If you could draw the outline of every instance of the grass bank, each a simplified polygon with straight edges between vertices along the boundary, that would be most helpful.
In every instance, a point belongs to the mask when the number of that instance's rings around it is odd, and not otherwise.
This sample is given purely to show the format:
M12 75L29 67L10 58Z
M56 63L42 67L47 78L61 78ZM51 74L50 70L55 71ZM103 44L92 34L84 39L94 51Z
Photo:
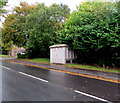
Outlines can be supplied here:
M0 55L0 57L10 57L12 56L6 55Z
M78 64L65 64L64 66L72 67L77 68L87 69L90 70L94 70L107 72L120 73L120 70L114 69L115 68L112 69L99 67L86 65ZM46 63L50 63L50 59L48 58L35 58L33 59L21 59L23 60L27 60L33 62L31 61L35 62Z
M66 64L65 66L73 67L86 69L93 70L95 70L107 72L120 73L120 70L118 70L113 68L109 69L111 68L105 68L92 66L79 64Z
M23 59L21 60L26 60L36 62L41 62L46 63L50 63L50 59L48 58L36 58L32 59Z

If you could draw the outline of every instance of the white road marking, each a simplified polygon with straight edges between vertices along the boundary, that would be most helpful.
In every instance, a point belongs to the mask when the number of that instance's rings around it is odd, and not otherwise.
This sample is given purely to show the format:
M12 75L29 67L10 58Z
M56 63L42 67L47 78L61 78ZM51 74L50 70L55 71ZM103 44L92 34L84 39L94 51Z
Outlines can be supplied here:
M48 82L48 81L34 76L21 72L17 72L26 76L32 77L33 78L44 82ZM13 70L9 68L1 65L1 67L2 67L8 70Z
M107 100L94 96L80 91L76 90L74 90L74 92L87 96L95 99L109 103L114 103ZM21 72L17 72L19 73L26 76L39 80L47 83L48 81L34 76ZM0 66L2 67L9 70L13 70L9 68L4 66Z
M32 78L42 81L47 83L48 81L34 76L21 72L19 72L19 73Z
M8 70L12 70L9 68L4 66L0 66Z
M91 97L98 100L110 103L113 103L109 101L95 96L82 92L81 92L77 90L75 90L75 92L86 96Z

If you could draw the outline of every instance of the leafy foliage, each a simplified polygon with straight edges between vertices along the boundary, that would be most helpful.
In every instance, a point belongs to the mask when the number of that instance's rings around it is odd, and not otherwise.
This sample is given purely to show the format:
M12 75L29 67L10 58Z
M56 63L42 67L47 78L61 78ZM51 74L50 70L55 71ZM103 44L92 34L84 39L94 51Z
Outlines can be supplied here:
M21 6L17 6L13 9L12 13L7 15L4 24L3 22L2 34L2 38L3 42L6 46L4 47L8 48L9 43L10 44L12 45L13 44L18 46L21 46L25 45L26 40L23 29L24 29L24 24L26 21L26 16L30 13L34 11L32 10L36 7L33 5L29 5L25 2L21 2L20 5ZM11 42L13 43L11 44Z
M26 54L22 54L18 53L17 56L17 58L26 58Z
M0 14L4 13L6 11L2 8L7 4L8 1L6 0L0 0Z
M49 46L55 42L56 40L56 34L63 28L63 24L66 18L68 18L70 14L70 10L69 9L66 5L60 4L61 5L54 4L48 7L43 4L39 4L32 14L28 15L27 18L25 29L24 29L27 36L28 37L27 42L28 53L34 57L48 57L49 55Z
M78 5L78 10L72 13L69 19L66 23L60 39L62 43L67 43L72 49L76 49L78 52L78 56L83 62L94 63L98 62L98 64L103 64L110 65L108 64L115 65L107 62L111 62L112 56L116 54L118 55L118 53L120 46L120 22L118 22L119 20L119 12L117 8L117 4L116 3L108 2L83 2L79 7Z
M11 48L11 45L23 46L27 49L25 57L33 58L36 57L49 57L49 46L53 44L60 43L65 43L69 45L71 49L75 49L77 51L78 57L78 62L85 63L96 63L100 65L112 66L116 67L115 66L119 67L120 66L119 61L120 63L120 52L119 54L120 48L120 2L97 2L88 0L92 2L83 2L78 6L76 11L74 11L70 16L70 10L67 5L59 4L53 4L50 6L45 6L45 4L29 5L25 2L21 2L20 4L21 5L14 8L11 14L8 14L2 28L2 38L4 45L4 47L9 48Z

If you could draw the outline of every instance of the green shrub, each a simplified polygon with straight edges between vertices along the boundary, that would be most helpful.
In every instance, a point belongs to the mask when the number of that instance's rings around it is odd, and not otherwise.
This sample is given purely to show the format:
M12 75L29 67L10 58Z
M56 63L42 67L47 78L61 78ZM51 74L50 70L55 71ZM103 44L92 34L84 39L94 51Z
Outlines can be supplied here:
M26 54L22 54L18 53L17 56L17 58L26 58Z
M78 56L78 60L80 63L93 64L97 64L101 66L106 66L115 67L120 65L118 65L119 61L116 58L120 57L120 51L119 53L120 43L120 24L119 20L120 15L118 5L120 4L113 2L84 2L79 5L77 9L77 10L73 12L70 16L70 17L65 24L63 29L62 32L59 37L62 43L68 44L70 48L75 50L76 51Z

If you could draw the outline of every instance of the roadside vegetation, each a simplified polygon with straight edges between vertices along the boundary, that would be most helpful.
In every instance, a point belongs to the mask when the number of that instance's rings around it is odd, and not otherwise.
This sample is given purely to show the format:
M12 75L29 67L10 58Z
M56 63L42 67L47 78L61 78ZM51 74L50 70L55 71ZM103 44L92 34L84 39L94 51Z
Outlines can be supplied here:
M61 66L66 66L75 68L79 68L91 70L103 71L106 72L119 73L120 73L120 70L114 68L114 69L107 68L103 68L99 66L100 67L87 65L81 64L66 64ZM32 59L20 59L22 60L26 60L32 62L44 63L49 64L50 63L50 59L48 58L36 58Z
M50 63L50 59L48 58L36 58L32 59L20 59L23 60L27 60L32 62L36 62L45 63Z
M73 67L78 68L86 69L90 70L94 70L107 72L118 73L120 73L120 70L119 69L111 68L105 68L98 66L100 67L87 65L79 64L66 64L65 66Z
M12 46L13 45L26 48L26 53L23 58L49 58L49 46L56 44L59 44L64 43L69 45L70 49L74 49L75 50L78 57L78 64L88 64L92 65L95 64L105 68L107 67L114 68L120 68L120 33L120 2L116 0L116 2L98 2L98 0L91 0L93 1L88 0L88 2L83 2L79 5L77 6L77 10L70 13L70 9L67 5L61 4L53 4L49 6L47 6L43 3L39 4L30 5L25 2L21 2L19 6L14 7L11 13L8 13L5 18L5 22L3 23L2 32L2 45L5 49L10 50ZM22 58L20 55L18 57Z
M12 56L6 55L0 55L0 57L10 57Z

